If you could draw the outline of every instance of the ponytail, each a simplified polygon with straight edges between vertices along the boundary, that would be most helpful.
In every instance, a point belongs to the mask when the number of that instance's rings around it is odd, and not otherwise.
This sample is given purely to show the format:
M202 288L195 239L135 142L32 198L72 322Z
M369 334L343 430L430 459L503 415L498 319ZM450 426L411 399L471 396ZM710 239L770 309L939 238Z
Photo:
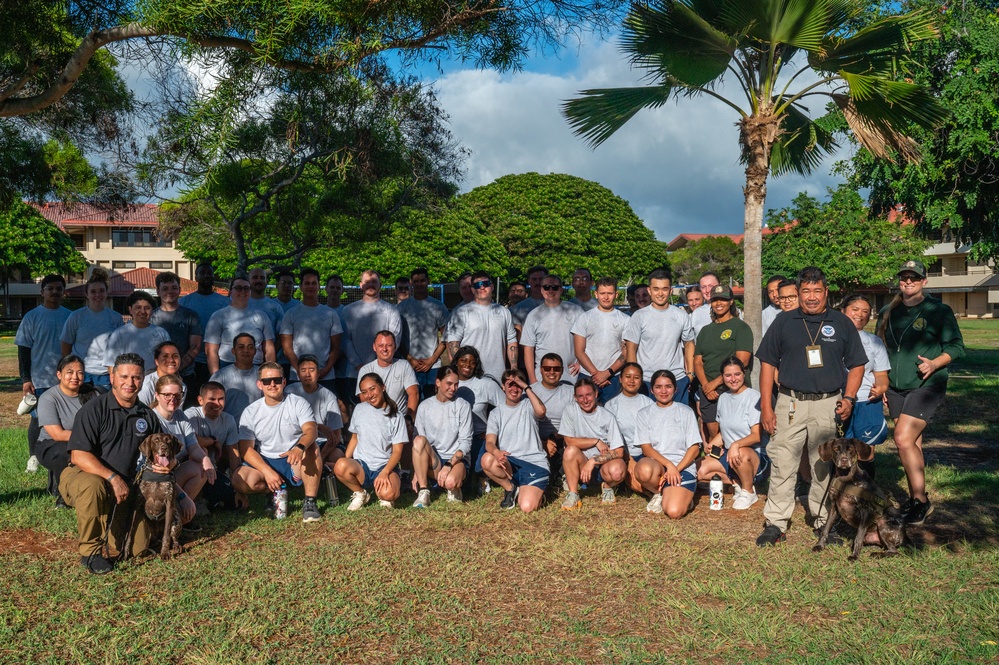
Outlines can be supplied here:
M902 297L900 293L896 294L885 310L879 323L876 330L876 335L883 341L885 341L885 333L892 312L896 307L902 303Z

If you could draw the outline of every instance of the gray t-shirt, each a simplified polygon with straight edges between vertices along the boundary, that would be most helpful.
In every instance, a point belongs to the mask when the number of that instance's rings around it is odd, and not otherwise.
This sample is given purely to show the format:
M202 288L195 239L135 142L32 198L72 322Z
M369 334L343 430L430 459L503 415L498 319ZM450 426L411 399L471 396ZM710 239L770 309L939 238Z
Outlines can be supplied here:
M410 364L404 360L396 359L387 367L381 367L376 359L362 366L358 373L359 379L370 373L375 373L381 377L385 386L386 394L397 403L400 415L406 416L408 412L408 396L406 391L410 387L418 385L415 373ZM360 380L355 393L360 396Z
M205 416L202 406L195 406L183 411L191 423L197 436L206 437L214 437L224 446L235 446L239 440L239 431L238 424L234 417L224 411L220 413L218 418L213 420Z
M312 409L308 402L297 395L285 394L281 402L273 406L268 406L264 398L256 400L247 407L240 418L239 435L240 440L255 440L258 452L264 457L275 459L287 452L298 443L303 434L304 424L316 422Z
M241 371L236 365L228 365L211 376L210 380L221 383L226 389L224 412L230 414L238 423L244 410L250 403L263 397L263 393L257 385L258 371L256 367Z
M624 440L615 417L606 409L598 405L594 411L590 413L586 412L575 402L564 411L559 428L559 434L564 437L595 438L603 440L611 450L624 447ZM594 446L583 450L585 457L589 459L597 456L601 452Z
M555 353L560 356L566 369L576 361L570 330L577 319L583 312L579 307L567 302L560 302L556 307L550 307L546 305L536 308L529 313L524 323L520 342L522 346L535 348L535 370L539 371L541 359L546 353Z
M41 306L36 306L24 315L16 333L15 345L31 348L31 381L36 390L52 387L58 384L56 373L58 363L62 356L60 336L64 326L71 313L69 309L62 307L51 309Z
M506 350L509 344L516 344L516 334L509 310L495 303L484 305L472 302L452 311L446 342L456 342L461 346L472 346L478 351L483 372L498 381L506 367Z
M529 297L509 309L514 325L522 328L525 323L528 314L536 308L543 306L544 302L544 298L536 299Z
M666 459L678 466L691 446L700 445L701 437L695 413L688 406L674 402L667 407L661 407L657 404L652 404L639 412L636 438L643 444L648 444ZM688 466L678 470L695 472L695 466L692 461Z
M762 310L762 334L765 335L769 327L778 314L782 311L781 309L772 305L770 305Z
M185 445L179 458L186 458L189 454L188 449L199 445L197 441L195 430L192 424L184 412L180 410L175 411L172 418L168 420L161 414L153 408L153 411L159 420L163 432L171 434L181 441Z
M488 375L481 378L472 378L466 381L461 381L454 398L462 400L469 404L472 410L473 430L474 435L485 435L488 415L491 410L505 401L505 396L497 382Z
M436 397L431 397L421 403L414 424L415 434L425 436L444 462L448 461L459 449L466 460L470 454L473 432L471 407L464 400L458 399L443 402Z
M579 336L585 339L585 352L598 371L603 371L610 367L623 353L623 333L630 320L627 315L616 309L606 312L596 309L592 309L577 318L570 331L573 336ZM585 369L580 369L581 374L588 375Z
M138 396L139 401L151 407L156 396L155 388L155 384L160 377L159 372L155 370L145 376ZM186 400L187 394L187 385L182 385L182 403Z
M315 355L319 361L319 369L325 368L331 349L331 337L343 334L339 317L335 311L325 305L309 306L301 305L287 311L281 322L279 330L280 335L292 335L292 347L297 358L307 354ZM297 378L297 373L293 367L291 375L293 379ZM333 374L328 374L325 379L334 379Z
M83 359L85 372L96 375L108 375L107 367L104 363L106 344L112 332L124 325L122 316L108 307L96 312L85 306L72 312L65 323L59 341L72 345L72 353Z
M156 346L161 343L170 340L168 332L161 327L151 324L144 328L138 328L130 322L115 330L109 337L105 350L104 364L109 367L113 367L116 357L124 353L134 353L140 355L143 359L145 364L144 368L146 373L156 370L153 353Z
M311 393L306 392L301 382L286 386L285 393L298 396L306 400L310 404L316 422L334 431L339 430L343 427L343 421L336 395L329 390L322 386L318 386L316 390ZM317 436L317 443L321 445L326 443L327 439L321 432Z
M563 413L568 406L574 403L574 390L572 385L562 382L553 389L546 388L540 380L531 385L532 389L545 405L547 414L539 421L539 428L541 439L546 440L558 431Z
M281 301L278 297L273 300L280 306L281 306L285 314L292 309L299 307L303 305L302 301L297 300L293 298L286 302Z
M160 308L154 309L150 320L152 324L159 326L167 331L171 339L177 346L182 357L190 351L190 336L203 337L204 333L203 327L200 317L196 311L180 305L176 310L168 312ZM182 370L181 375L190 376L195 372L193 363Z
M651 305L635 312L630 319L623 335L624 341L638 344L637 361L643 367L644 381L651 381L652 374L661 369L671 370L676 377L683 377L685 373L683 343L695 341L695 334L688 315L679 307L670 306L660 310Z
M349 431L357 435L357 443L352 455L355 460L362 461L373 471L379 470L386 465L390 458L393 444L405 444L409 441L405 420L401 413L389 418L386 411L377 409L365 402L356 407L350 419Z
M695 337L699 333L702 328L711 323L711 310L710 303L706 301L706 302L696 309L689 315L691 324L693 328Z
M273 330L278 330L282 319L285 313L285 309L274 299L265 296L261 298L255 298L251 296L248 300L248 308L254 310L262 312L267 315Z
M206 327L204 339L205 343L219 344L219 361L232 364L235 360L232 351L232 346L235 336L244 332L253 336L256 343L256 353L254 357L254 365L260 365L264 360L264 344L266 340L274 340L274 330L268 316L260 310L250 308L240 309L230 306L215 312L211 317Z
M643 409L654 404L654 400L644 395L639 394L633 397L628 397L622 393L620 393L606 403L605 408L615 416L620 430L627 446L629 455L633 458L642 455L641 445L637 438L637 427L638 413Z
M82 405L79 396L67 396L57 385L46 391L38 398L37 409L38 424L42 428L39 434L39 441L53 440L44 428L55 424L66 430L71 431L77 413Z
M400 348L408 349L409 354L415 358L422 359L430 358L438 346L439 340L438 332L445 327L449 317L446 307L438 300L431 297L421 300L411 297L396 305L403 322L403 336ZM433 367L440 367L440 361L438 360Z
M400 314L393 305L381 300L370 302L359 300L344 307L342 317L351 338L351 343L346 351L350 367L348 377L358 377L357 368L374 360L376 356L373 347L375 335L384 329L393 332L398 343L402 335L402 324Z
M717 406L717 420L724 445L727 450L734 442L750 435L752 426L760 424L760 393L753 388L747 388L737 395L727 391L719 395Z
M525 397L515 407L508 406L505 401L490 413L487 424L487 434L497 435L497 446L519 461L548 468L547 454L542 447L538 424L530 400Z
M870 391L874 385L874 371L890 371L890 363L886 346L880 338L873 334L863 331L859 331L862 344L868 360L865 366L865 371L862 383L856 397L860 401L869 401Z
M218 293L213 293L209 295L203 295L195 292L180 298L178 302L182 306L194 310L198 315L203 329L207 328L208 323L215 312L230 305L230 299ZM195 360L196 363L207 364L207 359L203 346Z
M585 312L590 311L598 307L598 303L595 297L590 296L592 297L588 300L584 301L579 299L578 297L574 297L568 301L578 306Z

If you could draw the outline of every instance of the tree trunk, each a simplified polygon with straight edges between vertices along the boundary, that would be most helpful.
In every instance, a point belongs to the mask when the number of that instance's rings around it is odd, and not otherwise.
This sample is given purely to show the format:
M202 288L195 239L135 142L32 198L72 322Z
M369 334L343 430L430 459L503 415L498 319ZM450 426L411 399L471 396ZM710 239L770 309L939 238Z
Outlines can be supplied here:
M763 285L761 260L762 224L769 164L770 149L780 130L780 119L768 113L744 118L740 123L740 142L746 161L746 184L744 190L745 207L744 212L744 319L752 329L755 347L759 346L762 336ZM759 387L759 363L755 362L752 373L754 386Z

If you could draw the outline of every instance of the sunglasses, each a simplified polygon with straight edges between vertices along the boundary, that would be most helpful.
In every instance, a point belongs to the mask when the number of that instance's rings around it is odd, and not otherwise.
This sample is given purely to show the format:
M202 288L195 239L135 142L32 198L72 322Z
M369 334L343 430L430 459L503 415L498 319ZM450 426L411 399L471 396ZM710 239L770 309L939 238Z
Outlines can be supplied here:
M284 382L284 377L265 377L260 379L261 384L267 386L277 384L279 385Z
M899 276L899 282L915 282L920 281L924 278L914 273L906 273Z
M493 283L489 280L482 280L472 283L472 287L475 289L481 289L491 287Z
M542 285L542 290L547 291L556 291L562 289L562 285L548 284L546 285Z
M250 287L247 285L241 285L237 286L233 286L231 290L233 292L240 292L249 291Z
M539 368L543 371L548 372L561 371L563 370L563 366L542 366Z

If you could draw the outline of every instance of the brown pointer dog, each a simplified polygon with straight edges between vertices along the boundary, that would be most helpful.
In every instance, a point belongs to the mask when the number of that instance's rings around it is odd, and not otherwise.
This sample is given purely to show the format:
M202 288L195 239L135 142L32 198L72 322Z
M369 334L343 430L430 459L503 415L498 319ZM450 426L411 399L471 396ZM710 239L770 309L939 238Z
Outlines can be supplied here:
M827 441L819 447L819 455L822 461L834 461L834 472L831 478L828 493L830 498L829 515L818 542L813 548L813 552L820 552L826 544L830 530L838 514L846 522L857 529L852 552L848 559L853 561L857 559L869 530L872 536L870 544L881 544L885 549L882 556L892 556L898 554L897 548L905 541L904 521L900 511L893 505L867 474L857 464L859 452L868 446L858 439L837 438Z
M176 437L165 433L149 435L140 445L140 452L145 456L146 462L141 474L132 527L129 533L129 542L143 511L152 522L162 521L164 526L160 555L162 559L169 559L172 554L178 554L183 551L179 538L182 527L180 510L178 506L174 474L155 474L149 465L154 461L158 465L165 467L172 466L183 445ZM130 551L130 541L124 551Z

